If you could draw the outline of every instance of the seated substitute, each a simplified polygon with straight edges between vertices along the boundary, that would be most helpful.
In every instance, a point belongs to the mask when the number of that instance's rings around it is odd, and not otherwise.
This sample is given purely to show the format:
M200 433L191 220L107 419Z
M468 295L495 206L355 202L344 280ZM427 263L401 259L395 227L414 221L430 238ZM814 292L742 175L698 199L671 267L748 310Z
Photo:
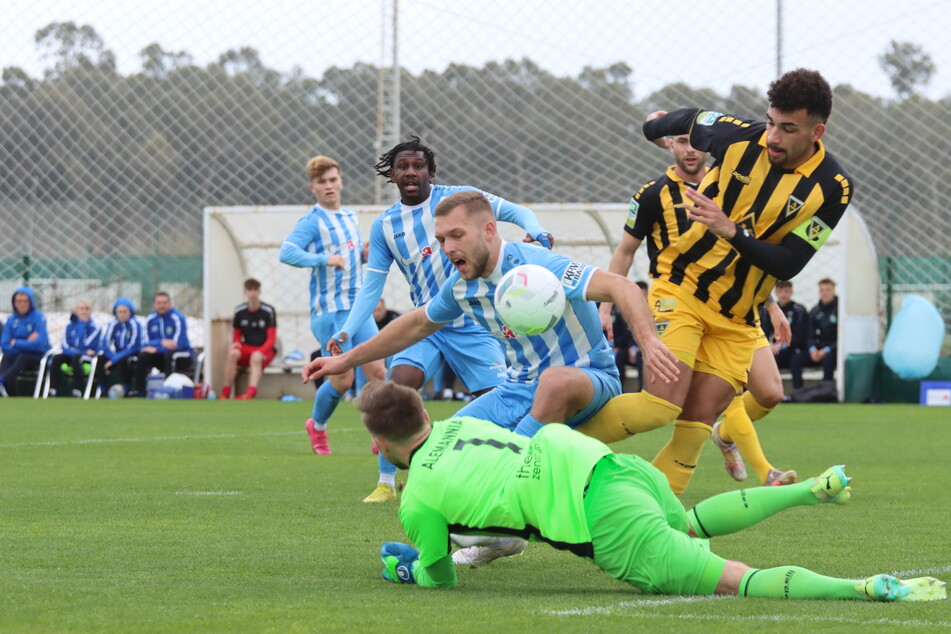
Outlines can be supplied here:
M230 398L238 367L249 368L249 379L247 391L235 400L250 400L255 398L263 371L272 361L276 352L276 341L277 321L274 307L260 300L260 282L252 277L244 281L244 294L247 301L236 308L233 320L233 336L226 363L225 374L225 383L218 398L225 400Z
M70 323L66 327L62 343L62 352L52 358L50 370L51 374L50 383L53 387L50 391L50 395L57 396L56 387L61 384L63 374L71 376L72 397L82 397L86 384L91 362L101 355L103 327L92 319L92 310L88 300L77 300L74 310L70 316ZM96 373L98 379L103 375L103 367L97 362Z
M823 370L823 381L833 381L837 363L838 309L838 299L835 292L835 282L827 277L819 281L819 303L809 312L806 339L806 354L801 357L801 363L792 365L791 370L795 387L802 387L802 367L807 366L821 366ZM798 375L799 386L795 386Z
M185 316L173 307L170 296L167 292L161 291L154 296L153 311L147 318L145 334L146 340L139 353L136 368L136 382L135 389L138 396L146 397L146 382L151 368L160 368L166 376L176 372L184 372L191 363L192 353L187 332L187 324Z
M790 507L849 502L852 488L842 466L831 467L816 478L783 487L758 487L719 494L686 511L669 487L666 475L638 456L613 454L605 444L558 424L547 424L529 440L490 422L467 417L456 417L431 425L418 392L392 383L374 382L367 385L356 405L382 453L398 467L411 471L400 502L399 521L419 551L405 544L389 542L382 546L384 580L445 588L457 586L457 573L449 552L449 533L516 536L544 542L589 559L612 576L648 593L699 595L717 594L798 599L866 599L882 601L923 601L947 598L945 583L929 576L904 581L883 573L861 580L831 578L794 565L758 569L714 555L702 539L739 531Z
M774 358L778 367L791 369L795 366L801 368L807 351L807 337L809 325L808 311L805 307L792 299L793 291L793 283L788 281L777 281L775 289L776 304L788 320L791 332L791 340L787 345L774 340L772 326L770 320L761 320L764 333L769 341ZM793 388L797 389L803 386L801 371L797 373L793 372Z
M12 298L13 313L8 319L0 335L0 347L3 353L0 363L0 396L5 397L14 390L15 379L22 372L38 369L41 359L50 348L46 319L45 315L36 308L32 288L22 285L14 291Z
M134 306L130 300L124 297L119 297L115 302L112 311L115 318L107 326L102 339L103 353L106 359L103 369L105 373L116 371L120 372L121 382L125 394L130 394L136 364L144 339L144 328L135 316Z

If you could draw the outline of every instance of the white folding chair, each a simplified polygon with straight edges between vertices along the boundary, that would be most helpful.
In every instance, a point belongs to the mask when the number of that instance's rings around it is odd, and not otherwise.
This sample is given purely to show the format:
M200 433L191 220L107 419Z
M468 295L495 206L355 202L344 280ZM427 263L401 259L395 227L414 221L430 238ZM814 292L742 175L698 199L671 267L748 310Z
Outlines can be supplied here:
M34 399L39 399L42 392L43 398L47 399L50 388L50 377L49 366L52 357L62 351L58 346L50 349L42 358L39 365L37 378L33 396Z
M83 397L84 400L89 400L92 391L94 386L98 362L101 355L97 355L93 356L90 363L90 369L88 378ZM95 399L99 399L101 395L101 389L96 389Z
M194 374L193 381L196 385L200 382L204 372L204 363L206 354L204 350L203 350L197 354L195 362L195 369Z

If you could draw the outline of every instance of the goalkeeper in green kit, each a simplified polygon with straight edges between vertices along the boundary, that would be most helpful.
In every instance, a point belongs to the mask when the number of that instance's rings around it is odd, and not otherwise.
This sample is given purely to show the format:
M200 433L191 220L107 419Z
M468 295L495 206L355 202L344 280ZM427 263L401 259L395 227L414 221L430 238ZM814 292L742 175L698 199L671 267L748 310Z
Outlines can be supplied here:
M385 580L447 589L458 584L450 552L450 534L507 536L545 542L591 560L609 574L647 593L678 594L719 594L800 599L866 599L882 601L921 601L947 598L945 583L930 577L902 580L884 573L860 580L831 578L794 565L758 570L739 562L726 560L709 551L705 538L736 532L792 506L848 502L852 492L842 466L831 467L818 477L783 487L758 487L719 494L686 511L671 490L665 476L645 460L633 455L616 455L604 444L560 424L545 425L532 439L517 435L488 421L459 416L431 425L418 392L400 385L380 381L367 383L356 404L380 451L397 467L410 469L398 516L414 547L389 541L381 548Z

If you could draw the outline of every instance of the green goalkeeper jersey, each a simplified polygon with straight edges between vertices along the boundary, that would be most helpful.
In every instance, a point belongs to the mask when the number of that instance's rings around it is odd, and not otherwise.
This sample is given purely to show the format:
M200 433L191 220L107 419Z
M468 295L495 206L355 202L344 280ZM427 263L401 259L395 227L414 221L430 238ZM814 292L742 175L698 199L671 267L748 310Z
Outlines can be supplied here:
M520 436L490 422L468 417L458 417L435 423L427 440L412 454L407 484L402 494L399 516L404 529L421 554L413 572L419 585L431 587L452 587L456 585L456 575L450 554L449 534L489 534L515 536L544 541L582 556L592 556L591 539L584 512L584 493L594 467L602 457L611 453L608 447L561 424L547 424L532 439Z

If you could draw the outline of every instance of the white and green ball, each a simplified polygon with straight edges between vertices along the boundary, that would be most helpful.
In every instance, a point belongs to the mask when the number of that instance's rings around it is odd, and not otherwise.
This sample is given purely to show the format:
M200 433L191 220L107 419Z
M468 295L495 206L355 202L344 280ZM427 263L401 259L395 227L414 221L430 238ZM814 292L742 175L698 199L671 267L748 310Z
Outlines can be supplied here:
M527 335L537 335L551 328L563 315L566 301L564 288L559 279L550 271L538 265L524 264L512 269L502 277L495 291L494 301L497 314L509 329L518 334Z

